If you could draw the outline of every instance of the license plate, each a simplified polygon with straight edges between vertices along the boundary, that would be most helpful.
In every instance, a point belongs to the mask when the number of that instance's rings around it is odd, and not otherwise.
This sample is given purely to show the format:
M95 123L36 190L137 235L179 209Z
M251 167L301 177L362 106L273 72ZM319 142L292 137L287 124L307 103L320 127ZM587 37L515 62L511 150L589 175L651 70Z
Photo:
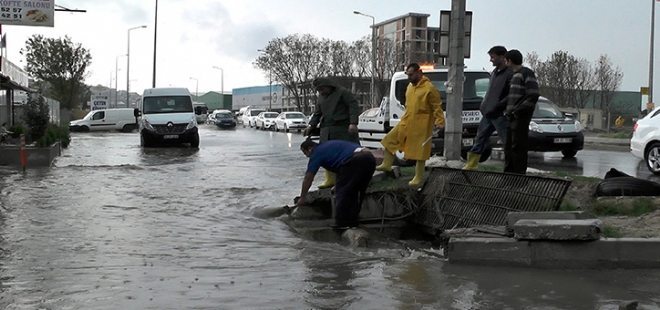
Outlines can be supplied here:
M466 123L471 124L478 123L482 120L482 115L480 111L478 110L475 110L471 111L462 111L462 123Z
M465 146L472 146L474 143L474 139L470 138L464 138L466 139L462 139L462 145Z
M554 143L570 143L572 142L572 138L554 138Z
M164 135L164 137L162 138L167 139L177 139L180 137L177 135Z

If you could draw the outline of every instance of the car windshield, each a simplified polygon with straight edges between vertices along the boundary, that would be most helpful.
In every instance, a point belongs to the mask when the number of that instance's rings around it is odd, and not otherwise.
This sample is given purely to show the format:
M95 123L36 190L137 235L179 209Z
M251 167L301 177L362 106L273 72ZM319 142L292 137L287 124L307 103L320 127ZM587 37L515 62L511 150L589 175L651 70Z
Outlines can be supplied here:
M234 117L229 113L217 113L215 116L216 119L230 119Z
M143 114L166 113L178 113L193 112L193 107L191 99L189 96L160 96L156 97L145 97L143 100Z
M539 99L536 105L535 109L533 113L533 118L564 118L563 114L556 105L548 100Z
M465 79L463 89L463 100L481 100L485 95L489 86L490 76L488 72L464 72ZM448 72L425 72L424 75L429 78L434 86L440 91L443 102L446 102L446 91L447 91L445 83L447 80ZM405 105L405 95L406 89L409 83L408 79L403 79L396 82L395 97L400 101L402 105Z
M284 116L288 119L303 119L306 117L301 113L288 113Z
M250 112L250 116L256 116L265 111L261 110L251 110Z
M262 116L265 118L276 118L278 115L278 113L266 113Z

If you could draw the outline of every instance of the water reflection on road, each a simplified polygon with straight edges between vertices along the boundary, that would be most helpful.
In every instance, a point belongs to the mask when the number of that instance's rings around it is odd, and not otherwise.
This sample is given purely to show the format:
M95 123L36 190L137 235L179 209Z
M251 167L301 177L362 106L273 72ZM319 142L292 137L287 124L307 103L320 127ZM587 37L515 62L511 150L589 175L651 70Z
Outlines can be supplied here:
M409 249L395 242L372 249L351 249L337 244L303 240L280 221L256 219L250 214L259 207L287 205L299 191L306 160L297 148L303 138L299 135L241 129L224 131L205 126L201 131L200 150L179 147L142 149L136 134L107 133L74 135L71 146L51 169L35 169L23 174L2 168L0 175L0 308L15 309L179 309L183 308L272 309L339 308L362 309L450 309L531 308L564 309L610 307L622 300L636 299L652 309L657 309L660 271L556 271L447 265L440 259Z

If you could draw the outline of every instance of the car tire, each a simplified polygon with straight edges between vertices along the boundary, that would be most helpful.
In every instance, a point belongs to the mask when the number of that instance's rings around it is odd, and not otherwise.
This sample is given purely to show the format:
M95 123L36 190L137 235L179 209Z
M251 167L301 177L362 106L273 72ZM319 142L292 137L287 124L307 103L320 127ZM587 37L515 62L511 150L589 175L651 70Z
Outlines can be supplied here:
M285 124L284 127L284 132L289 132L288 126Z
M127 124L122 127L122 132L128 133L133 131L134 130L136 126L133 124Z
M140 145L143 147L151 147L152 145L151 140L143 135L144 134L140 134Z
M195 148L199 148L200 141L198 132L193 137L190 143L191 147Z
M660 184L652 181L626 176L620 177L613 177L605 179L598 184L596 188L596 196L660 196Z
M277 122L274 126L274 130L277 132L279 132L279 127L277 126Z
M87 126L81 126L80 128L80 132L89 132L90 130L91 129Z
M656 175L660 175L660 143L652 143L652 144L646 148L644 156L647 168L649 169L649 171Z
M578 151L579 150L574 150L568 149L566 150L562 150L561 152L564 158L571 158L575 157Z

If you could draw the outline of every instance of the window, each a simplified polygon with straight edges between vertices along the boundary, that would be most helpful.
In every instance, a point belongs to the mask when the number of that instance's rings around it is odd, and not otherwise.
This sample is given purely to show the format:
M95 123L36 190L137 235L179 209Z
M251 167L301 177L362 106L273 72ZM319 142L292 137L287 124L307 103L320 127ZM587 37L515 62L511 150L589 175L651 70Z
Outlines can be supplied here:
M143 114L164 113L172 113L193 112L193 107L191 99L189 96L160 96L156 97L145 97L143 100Z
M100 120L104 119L105 115L105 112L103 111L99 111L101 112L97 112L93 115L92 120Z
M538 100L533 113L533 118L564 118L563 114L555 104L547 100Z
M489 73L485 72L465 72L465 80L463 86L463 100L480 101L484 97L489 85L490 79ZM431 72L425 74L440 92L444 106L446 103L446 90L447 72ZM400 101L402 105L405 105L405 92L409 82L407 79L396 81L395 90L395 98Z
M306 117L301 113L287 113L286 116L287 119L301 119Z

